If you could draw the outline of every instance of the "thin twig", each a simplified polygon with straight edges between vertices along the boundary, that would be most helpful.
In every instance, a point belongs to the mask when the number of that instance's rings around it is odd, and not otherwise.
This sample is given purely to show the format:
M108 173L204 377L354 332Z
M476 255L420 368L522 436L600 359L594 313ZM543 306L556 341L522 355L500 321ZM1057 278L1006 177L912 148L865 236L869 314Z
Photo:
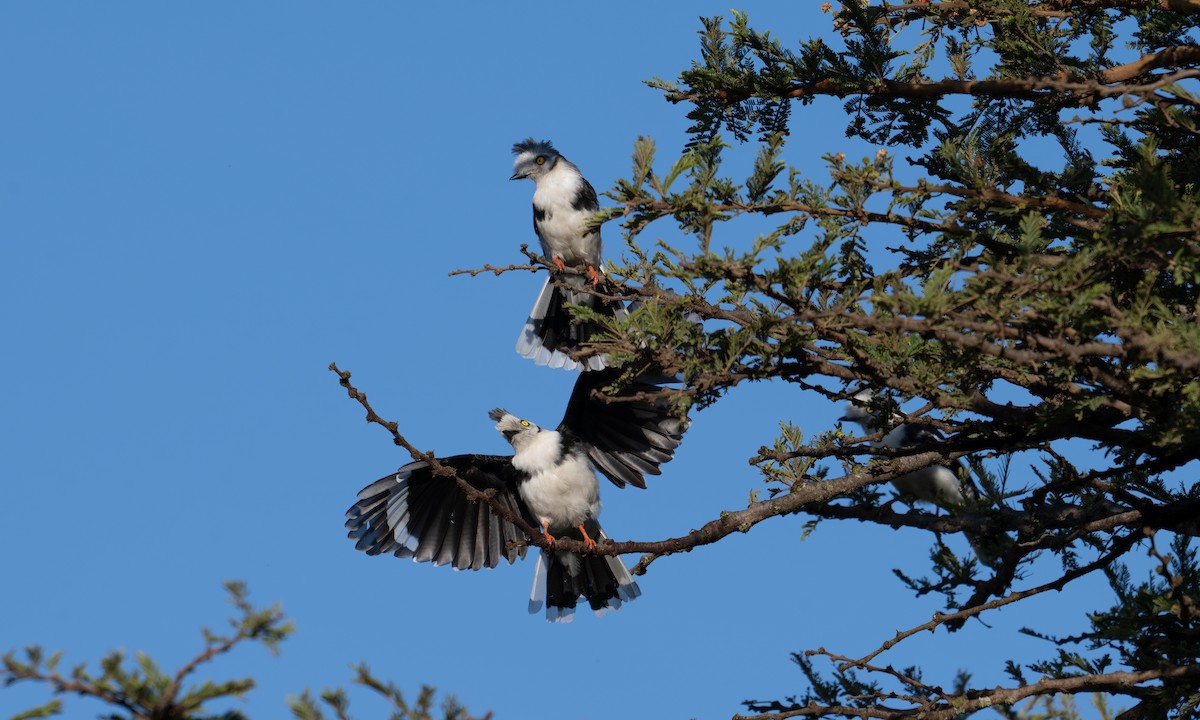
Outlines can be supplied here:
M398 430L398 424L393 421L388 421L379 416L368 403L366 394L360 391L350 383L351 372L341 370L332 362L328 368L339 376L339 382L347 391L349 397L359 402L366 411L366 421L384 427L392 435L394 443L405 448L415 460L427 463L434 474L453 479L470 502L483 501L499 516L522 531L532 546L548 547L546 540L519 516L512 512L495 498L495 490L491 489L480 491L458 476L454 469L443 464L430 452L421 451L411 444ZM565 544L561 539L555 547ZM582 549L583 543L578 541Z

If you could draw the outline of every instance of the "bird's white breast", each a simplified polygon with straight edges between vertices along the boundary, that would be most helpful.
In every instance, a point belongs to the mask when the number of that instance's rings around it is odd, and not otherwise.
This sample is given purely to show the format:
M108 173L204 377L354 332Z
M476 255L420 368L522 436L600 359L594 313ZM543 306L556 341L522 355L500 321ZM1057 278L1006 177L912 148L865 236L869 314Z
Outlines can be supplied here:
M962 489L961 481L953 470L941 465L932 465L893 479L893 485L902 492L910 494L919 499L939 505L947 504L962 505L966 502Z
M597 477L589 460L583 455L562 455L560 451L562 439L557 431L542 431L529 443L514 455L513 466L530 477L518 486L521 495L531 511L540 521L548 524L552 531L573 527L598 515L600 508Z
M599 232L586 232L587 223L594 212L587 210L577 210L572 206L584 179L569 167L564 165L555 169L539 179L533 198L533 205L546 214L544 218L536 223L544 254L559 257L568 264L589 264L594 266L600 264L601 244Z
M897 489L919 499L939 505L950 504L961 505L966 502L962 483L956 473L951 468L941 465L932 465L895 478L891 481ZM897 449L912 447L910 436L911 431L908 425L902 423L886 434L881 441L872 443L876 446ZM877 431L872 420L855 420L869 433Z

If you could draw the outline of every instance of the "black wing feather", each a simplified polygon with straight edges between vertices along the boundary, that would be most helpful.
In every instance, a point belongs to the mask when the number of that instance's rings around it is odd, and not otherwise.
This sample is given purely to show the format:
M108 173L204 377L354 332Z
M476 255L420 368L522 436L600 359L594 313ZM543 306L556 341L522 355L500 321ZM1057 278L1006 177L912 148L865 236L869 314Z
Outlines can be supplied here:
M906 448L911 447L917 447L936 444L944 439L942 433L935 428L923 425L912 423L907 423L902 426L902 435L900 442L901 446Z
M459 492L446 493L442 505L435 515L430 516L438 521L430 523L429 530L421 538L421 547L429 556L423 557L420 550L414 559L419 562L429 561L436 565L448 564L452 560L458 533L461 528L462 519L468 509L464 506L460 509L458 500Z
M598 196L593 186L585 178L581 178L582 182L575 196L572 200L572 208L577 211L584 210L595 212L599 209Z
M672 459L674 450L681 443L685 425L661 399L644 399L607 402L592 396L593 391L611 384L619 378L620 370L606 369L581 374L576 383L559 429L582 441L593 464L612 482L620 488L627 484L645 489L645 475L660 475L660 466ZM660 384L639 378L617 392L616 397L631 398L640 393L661 390Z
M457 569L495 567L501 558L514 562L525 555L527 548L514 540L523 540L523 536L517 529L494 514L485 502L470 503L453 479L434 475L426 462L414 462L369 485L359 493L359 500L347 510L348 537L357 540L356 548L370 554L388 553L438 564L451 564ZM461 478L478 490L495 489L495 498L514 513L536 525L516 490L518 473L512 466L510 456L460 455L438 460L443 464L456 470Z

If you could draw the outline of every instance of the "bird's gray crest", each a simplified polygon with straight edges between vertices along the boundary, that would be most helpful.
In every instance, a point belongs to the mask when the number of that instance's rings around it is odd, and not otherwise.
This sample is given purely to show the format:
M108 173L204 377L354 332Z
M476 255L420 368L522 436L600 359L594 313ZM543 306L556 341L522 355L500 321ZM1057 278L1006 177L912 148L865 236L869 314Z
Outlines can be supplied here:
M563 158L553 147L550 141L538 141L531 137L521 142L514 144L513 151L515 157L512 175L509 180L530 179L536 180L558 165L558 161Z
M549 140L538 141L532 137L530 137L522 141L514 144L512 150L513 154L519 156L525 153L533 155L558 155L558 152Z

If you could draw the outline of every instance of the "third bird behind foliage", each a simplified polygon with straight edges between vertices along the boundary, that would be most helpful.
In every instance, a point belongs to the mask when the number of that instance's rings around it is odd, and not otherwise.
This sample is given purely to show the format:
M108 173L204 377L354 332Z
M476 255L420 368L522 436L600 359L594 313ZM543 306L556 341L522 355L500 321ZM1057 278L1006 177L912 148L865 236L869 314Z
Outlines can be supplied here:
M873 391L868 389L858 392L846 406L841 421L854 422L871 434L886 431L880 439L872 445L894 449L934 450L943 437L935 428L904 422L904 416L895 412L889 413L875 397ZM933 464L894 478L891 484L906 498L925 501L952 512L960 511L967 505L978 500L979 494L966 465L961 459L956 459L948 465ZM990 542L978 533L968 531L964 533L980 561L989 566L994 566L998 560L996 551L1000 539Z

